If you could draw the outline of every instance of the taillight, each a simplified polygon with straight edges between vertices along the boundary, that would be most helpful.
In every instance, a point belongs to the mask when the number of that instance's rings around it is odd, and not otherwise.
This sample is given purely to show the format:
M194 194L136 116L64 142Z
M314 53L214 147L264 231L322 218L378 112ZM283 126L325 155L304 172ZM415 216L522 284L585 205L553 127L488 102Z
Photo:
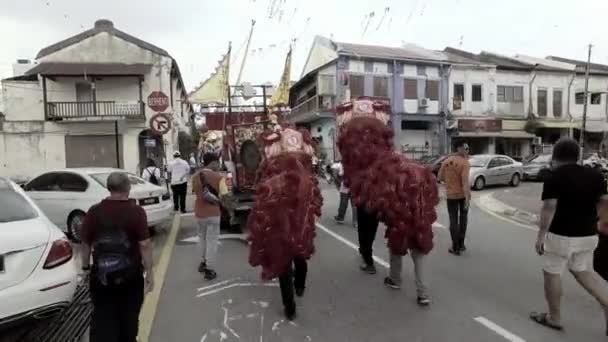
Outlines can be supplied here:
M43 269L51 269L66 263L72 258L73 252L71 244L67 240L61 239L53 242L49 253L46 259L44 264Z

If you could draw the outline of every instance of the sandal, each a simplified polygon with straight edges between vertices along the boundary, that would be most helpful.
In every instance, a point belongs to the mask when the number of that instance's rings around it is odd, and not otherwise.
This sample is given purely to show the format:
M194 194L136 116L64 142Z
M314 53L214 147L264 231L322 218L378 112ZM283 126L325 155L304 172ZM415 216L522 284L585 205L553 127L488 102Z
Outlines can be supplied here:
M563 331L563 326L554 323L550 321L547 313L541 313L533 312L530 314L530 318L535 322L546 327L559 331Z

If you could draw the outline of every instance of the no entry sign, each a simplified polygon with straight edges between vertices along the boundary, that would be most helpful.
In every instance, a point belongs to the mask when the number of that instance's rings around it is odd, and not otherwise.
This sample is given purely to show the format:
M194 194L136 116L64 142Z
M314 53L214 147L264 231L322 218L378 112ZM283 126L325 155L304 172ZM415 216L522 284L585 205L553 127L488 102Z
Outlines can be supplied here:
M156 133L162 135L166 134L171 128L171 119L169 115L164 113L158 113L151 117L150 122L150 128Z
M162 112L166 110L168 108L169 104L169 99L163 92L159 91L155 91L151 93L150 94L147 99L148 105L153 111L158 112Z

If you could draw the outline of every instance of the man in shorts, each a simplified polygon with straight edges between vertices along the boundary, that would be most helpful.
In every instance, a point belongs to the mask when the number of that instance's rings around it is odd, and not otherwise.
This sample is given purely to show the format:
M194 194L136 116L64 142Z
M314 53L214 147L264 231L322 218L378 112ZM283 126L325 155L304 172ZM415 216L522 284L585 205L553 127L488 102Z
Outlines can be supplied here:
M573 139L562 139L554 146L552 163L553 169L551 176L546 179L543 188L540 227L536 244L536 252L544 257L543 267L545 296L548 304L548 312L544 313L533 312L529 317L537 323L556 330L562 330L560 303L562 293L561 276L567 267L579 284L603 306L608 308L608 286L595 272L591 267L594 251L598 243L598 215L597 206L606 198L607 190L606 182L600 173L577 164L580 152L579 146Z

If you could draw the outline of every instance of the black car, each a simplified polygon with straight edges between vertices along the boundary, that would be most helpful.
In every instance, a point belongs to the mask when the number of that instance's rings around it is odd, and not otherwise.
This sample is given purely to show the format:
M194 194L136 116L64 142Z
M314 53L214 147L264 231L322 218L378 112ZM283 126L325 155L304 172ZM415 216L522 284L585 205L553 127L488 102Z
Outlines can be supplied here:
M526 180L531 180L542 181L546 175L551 172L551 166L552 154L540 154L525 163L523 167L524 172L523 179Z
M435 176L439 176L438 175L442 162L449 156L445 155L441 155L443 156L430 156L424 157L419 160L420 163L430 168Z

